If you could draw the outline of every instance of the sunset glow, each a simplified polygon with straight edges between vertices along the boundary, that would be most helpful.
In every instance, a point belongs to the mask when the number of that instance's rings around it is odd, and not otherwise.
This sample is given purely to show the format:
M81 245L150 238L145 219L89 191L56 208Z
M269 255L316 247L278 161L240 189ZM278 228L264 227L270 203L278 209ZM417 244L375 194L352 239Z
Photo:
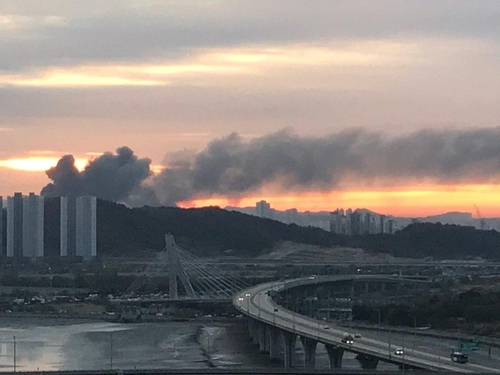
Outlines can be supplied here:
M399 187L394 190L335 191L328 193L308 193L293 195L273 195L245 197L239 200L223 198L203 199L181 203L180 207L231 206L246 207L250 206L254 207L256 202L263 199L270 203L272 208L283 211L294 207L300 211L331 211L337 208L366 208L384 214L389 214L398 216L417 217L452 211L471 212L475 213L474 204L481 208L481 214L485 217L500 217L500 186L494 185L475 185L441 186L437 185L422 187Z
M55 166L60 158L57 157L29 157L25 158L16 158L4 160L0 160L0 168L6 168L14 170L30 172L43 172ZM75 165L79 171L83 170L86 165L88 161L87 159L79 158L75 160Z

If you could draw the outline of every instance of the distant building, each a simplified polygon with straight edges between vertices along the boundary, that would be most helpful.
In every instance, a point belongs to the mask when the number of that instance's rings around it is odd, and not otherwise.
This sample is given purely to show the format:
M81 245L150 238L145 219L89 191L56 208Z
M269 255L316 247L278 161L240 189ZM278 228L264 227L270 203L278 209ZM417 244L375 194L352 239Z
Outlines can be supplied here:
M394 234L393 222L394 223L393 219L388 219L385 215L381 215L361 210L355 210L349 209L345 211L342 209L338 209L330 214L330 231L337 234L350 235L376 234L383 233Z
M285 211L285 222L288 224L296 224L298 225L300 221L299 222L299 217L297 209L293 208L294 209L289 209Z
M97 234L96 230L97 218L97 200L95 196L82 196L76 198L76 255L81 257L85 260L89 260L97 256Z
M4 226L3 219L3 198L4 197L0 196L0 257L2 257L6 255L4 251L3 232L3 224Z
M7 257L18 259L25 257L33 259L44 257L44 198L31 193L27 196L22 196L22 193L15 193L13 197L7 197Z
M256 216L263 218L269 218L269 219L273 218L273 212L271 208L270 204L263 200L260 200L262 201L256 203Z
M34 193L30 193L28 196L23 197L23 257L32 259L41 258L44 256L44 197L35 195Z
M68 257L68 259L75 259L76 255L76 197L60 197L60 257Z

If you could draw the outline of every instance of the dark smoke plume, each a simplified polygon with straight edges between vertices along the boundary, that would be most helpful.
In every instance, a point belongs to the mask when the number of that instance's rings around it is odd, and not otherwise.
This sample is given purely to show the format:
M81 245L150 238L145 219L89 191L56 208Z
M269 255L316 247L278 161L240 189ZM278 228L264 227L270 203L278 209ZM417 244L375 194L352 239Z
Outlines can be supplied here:
M326 191L338 188L340 184L353 180L367 184L376 182L411 183L429 180L440 183L500 182L500 128L490 128L459 131L455 130L443 131L426 130L397 137L390 137L384 134L360 129L346 131L323 137L301 137L285 130L248 141L236 133L212 142L198 154L174 154L167 157L168 168L154 178L153 186L161 203L166 204L214 195L237 197L271 183L284 191L312 189Z
M68 155L61 158L57 166L46 172L53 182L43 189L42 195L55 196L74 194L92 194L104 199L123 202L136 206L145 205L175 205L179 202L216 195L237 199L268 184L283 191L304 190L328 191L347 186L353 181L359 184L409 184L430 181L443 184L466 183L500 183L500 128L485 129L436 131L426 130L395 137L390 137L385 134L361 129L350 130L322 137L301 137L287 130L248 140L235 133L209 143L205 149L197 153L186 151L168 154L164 163L169 166L146 183L146 179L150 176L150 160L137 158L130 149L125 147L118 149L116 155L107 153L90 162L83 172L78 172L74 166L73 156Z
M106 153L89 162L83 171L79 172L75 166L73 155L62 156L57 165L46 172L47 176L53 181L43 188L41 194L48 197L90 194L106 200L124 202L138 194L144 199L147 195L147 187L142 186L142 182L151 175L150 166L151 160L147 158L139 159L129 147L121 147L116 150L116 154Z

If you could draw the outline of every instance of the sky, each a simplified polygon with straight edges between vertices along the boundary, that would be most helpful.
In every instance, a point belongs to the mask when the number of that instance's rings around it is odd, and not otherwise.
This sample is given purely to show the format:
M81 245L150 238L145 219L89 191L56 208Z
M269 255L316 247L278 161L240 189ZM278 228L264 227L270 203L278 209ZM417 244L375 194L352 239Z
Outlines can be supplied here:
M480 212L484 217L500 217L500 74L500 3L496 0L391 0L366 1L358 0L203 0L105 0L45 1L0 0L0 195L32 191L52 197L73 192L87 193L136 206L145 204L196 207L215 204L249 206L264 198L276 209L332 210L338 207L364 207L383 213L404 216L421 216L448 211Z

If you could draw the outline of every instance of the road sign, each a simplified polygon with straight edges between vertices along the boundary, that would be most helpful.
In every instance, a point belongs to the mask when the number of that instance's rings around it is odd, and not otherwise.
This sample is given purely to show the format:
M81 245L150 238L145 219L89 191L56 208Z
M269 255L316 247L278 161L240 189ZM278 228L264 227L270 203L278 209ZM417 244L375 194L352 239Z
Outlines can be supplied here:
M266 293L268 296L273 297L277 295L277 292L276 291L271 289L272 290L268 290Z
M479 350L479 346L477 342L461 342L459 346L459 349L462 351L474 351Z

